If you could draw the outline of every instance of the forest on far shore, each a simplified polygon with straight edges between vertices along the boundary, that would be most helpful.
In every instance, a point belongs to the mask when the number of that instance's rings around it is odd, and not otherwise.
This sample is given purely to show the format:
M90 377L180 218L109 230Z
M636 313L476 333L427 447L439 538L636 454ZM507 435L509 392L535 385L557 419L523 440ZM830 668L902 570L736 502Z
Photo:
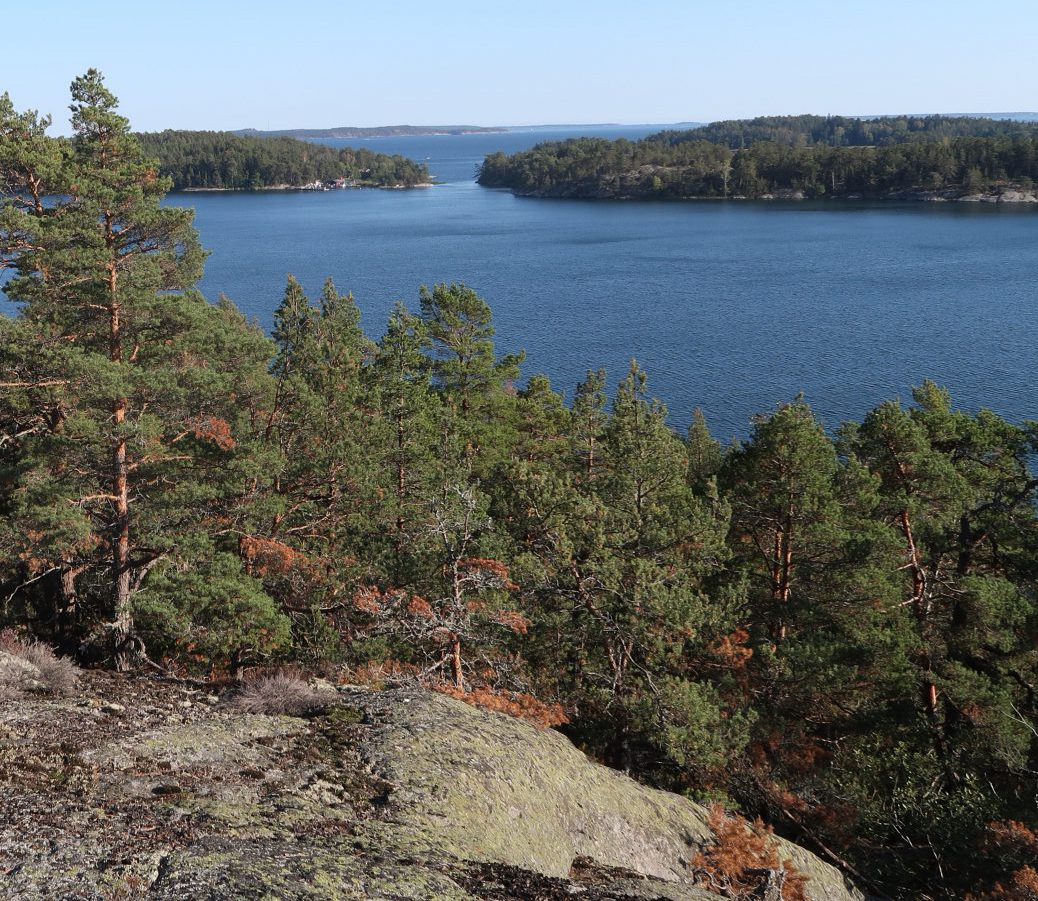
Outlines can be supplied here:
M586 753L645 782L763 819L834 864L871 894L904 898L1033 899L1038 848L1038 425L957 409L947 391L921 376L910 405L887 401L831 434L800 397L760 414L745 441L723 448L697 411L686 434L676 434L637 363L618 378L591 370L568 400L542 376L522 377L523 354L498 352L490 307L472 289L452 282L418 289L416 307L398 306L377 338L365 333L355 299L329 282L315 299L290 277L269 336L225 298L212 304L195 289L204 261L191 210L160 203L173 182L159 176L96 69L72 83L72 138L49 138L49 121L0 97L0 261L18 315L0 318L0 638L7 647L38 640L89 665L216 682L283 666L368 685L417 684L564 731Z
M141 134L138 138L145 155L157 160L161 175L171 178L173 190L198 189L227 189L250 190L286 186L299 187L319 181L328 184L343 178L356 187L413 187L431 181L427 166L402 156L383 154L366 149L336 148L287 137L260 137L223 132L166 130L162 132Z
M544 143L510 156L499 152L486 157L477 179L482 186L508 188L519 194L550 197L633 198L753 198L794 193L809 198L836 197L882 198L922 192L978 193L1002 186L1031 191L1038 176L1038 124L952 117L888 117L866 120L838 117L798 116L722 122L684 131L664 131L638 141L583 138Z
M823 145L833 147L885 146L924 141L940 141L963 137L982 138L1009 137L1038 138L1038 122L975 116L951 116L943 115L855 117L842 116L799 115L795 116L769 116L738 120L723 120L689 129L662 131L646 139L654 143L673 144L701 141L724 144L733 149L741 149L763 141L796 146Z

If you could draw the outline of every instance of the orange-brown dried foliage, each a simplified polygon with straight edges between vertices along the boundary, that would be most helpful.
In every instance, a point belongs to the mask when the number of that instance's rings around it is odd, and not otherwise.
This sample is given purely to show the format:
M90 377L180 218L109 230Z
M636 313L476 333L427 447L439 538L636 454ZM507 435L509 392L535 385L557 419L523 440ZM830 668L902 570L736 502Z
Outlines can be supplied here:
M1020 857L1038 859L1038 834L1025 824L1015 820L988 823L986 839L984 843L986 852L997 854L1006 853ZM996 882L993 888L978 895L968 895L970 901L1038 901L1038 871L1026 864L1014 872L1007 883Z
M435 614L432 605L425 599L418 595L413 595L408 603L407 610L410 615L420 619L432 619Z
M806 886L807 878L798 872L791 862L780 858L778 845L772 834L772 830L759 820L752 823L740 817L727 814L721 805L715 804L709 808L708 823L714 834L714 840L696 855L692 864L698 882L705 888L737 901L759 897L762 890L773 875L781 879L780 897L785 901L807 901Z
M1019 821L1010 820L1003 822L993 822L988 825L988 843L998 849L1003 849L1028 853L1038 857L1038 833Z
M459 568L465 572L491 579L499 583L500 587L509 590L517 590L518 586L510 580L510 574L507 566L503 563L494 559L482 558L469 558L459 561Z
M1014 873L1008 884L997 883L993 889L980 895L973 895L969 896L970 901L1038 901L1038 872L1030 865L1026 865Z
M469 691L444 683L433 685L434 690L483 710L502 713L527 722L541 729L545 729L565 724L570 721L561 705L545 703L531 695L518 692L501 692L486 688L478 688Z
M749 640L749 631L740 628L716 641L710 647L710 653L723 665L731 669L739 670L745 667L753 655L753 649L746 647Z
M189 420L188 425L196 439L212 443L222 450L227 451L234 449L236 442L233 436L230 424L222 418L211 416L203 416Z
M509 610L502 610L493 612L491 617L494 622L508 629L516 634L524 635L527 634L530 624L528 619L518 612Z
M239 542L240 553L250 573L260 577L281 576L307 568L310 562L308 556L303 552L276 540L245 536Z
M353 600L353 605L358 611L372 615L380 615L383 611L383 596L380 590L374 586L365 586L358 589L354 595Z
M357 685L362 685L377 690L382 690L389 683L416 682L421 670L415 665L391 659L383 661L365 663L351 670L347 681Z

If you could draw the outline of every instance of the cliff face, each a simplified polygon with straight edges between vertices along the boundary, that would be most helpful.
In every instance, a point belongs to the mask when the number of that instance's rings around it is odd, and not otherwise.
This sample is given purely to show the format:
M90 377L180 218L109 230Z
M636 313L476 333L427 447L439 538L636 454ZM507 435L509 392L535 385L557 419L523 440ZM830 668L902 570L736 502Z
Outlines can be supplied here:
M213 695L167 684L88 673L74 696L59 701L21 700L0 705L0 875L5 897L21 899L426 898L644 898L707 899L718 897L695 886L687 864L711 835L703 808L674 795L649 789L590 761L557 732L543 732L501 715L484 713L446 697L417 690L373 691L342 689L327 710L308 719L238 714ZM860 899L838 872L798 846L783 843L782 854L809 878L808 893L813 899Z

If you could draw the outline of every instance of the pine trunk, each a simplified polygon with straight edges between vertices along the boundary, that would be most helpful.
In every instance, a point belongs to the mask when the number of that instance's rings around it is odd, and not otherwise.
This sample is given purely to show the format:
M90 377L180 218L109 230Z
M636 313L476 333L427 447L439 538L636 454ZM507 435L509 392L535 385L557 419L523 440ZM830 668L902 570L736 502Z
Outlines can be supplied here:
M787 625L788 607L791 595L793 560L792 541L789 532L779 528L775 531L772 567L772 597L775 610L775 617L771 629L772 638L777 642L786 639L788 629Z
M922 646L926 648L926 634L929 615L928 587L925 569L915 539L910 517L908 511L903 510L900 517L901 529L907 544L912 584L911 604L918 626ZM935 751L947 766L947 759L938 701L939 695L932 671L933 663L928 650L924 650L921 661L922 674L921 685L922 702L932 732ZM949 778L954 782L954 774L948 769Z
M405 437L403 400L400 401L397 419L397 443L396 478L397 503L396 532L396 551L399 564L399 557L402 552L402 539L405 522L403 512L406 493L406 471L404 461Z
M124 671L132 665L131 645L133 634L133 622L130 604L129 527L129 513L126 456L126 440L121 437L116 440L113 465L114 483L113 488L116 510L116 537L113 555L114 597L114 632L117 670ZM115 410L115 421L118 426L125 419L125 405L119 404Z
M127 443L122 431L126 416L127 402L123 396L113 403L113 423L116 434L114 444L112 468L112 493L114 498L115 512L113 551L113 637L115 665L118 671L127 671L133 664L134 629L131 607L131 576L129 558L129 534L130 524L127 455ZM110 358L113 363L123 363L121 309L117 299L117 265L113 262L108 266L108 276L110 331ZM112 234L110 221L107 233Z
M458 690L464 690L464 685L462 665L461 646L460 636L452 635L450 652L451 656L451 671L455 686Z

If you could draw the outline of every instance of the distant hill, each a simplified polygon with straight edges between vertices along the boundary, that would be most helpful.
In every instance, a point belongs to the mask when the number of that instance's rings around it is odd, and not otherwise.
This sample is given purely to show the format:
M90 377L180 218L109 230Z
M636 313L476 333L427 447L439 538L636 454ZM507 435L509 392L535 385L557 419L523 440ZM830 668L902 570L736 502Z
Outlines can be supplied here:
M678 122L676 123L555 123L515 126L509 126L502 130L513 133L523 133L545 131L591 131L611 129L640 129L645 128L668 129L689 129L702 126L707 123L699 122Z
M1038 123L1038 112L997 112L993 113L970 113L832 116L768 116L751 119L709 122L687 121L670 123L557 123L511 126L443 125L395 125L372 127L343 126L324 129L314 128L263 130L252 128L233 130L229 134L250 138L290 138L307 140L515 133L546 131L592 131L623 128L659 128L661 141L707 140L737 148L762 140L773 140L778 142L859 146L890 144L921 138L968 136L988 137L1009 134L1030 134L1032 130L1024 123Z
M372 127L355 127L345 126L326 129L308 129L260 130L252 128L234 130L229 133L239 136L263 138L286 137L301 139L348 139L390 137L510 133L563 130L567 131L630 128L649 128L688 129L703 126L704 122L679 122L675 123L558 123L510 126L436 125L422 126L400 125Z
M430 125L426 126L395 125L375 127L357 127L345 126L326 129L297 129L275 130L239 129L231 133L239 136L267 138L272 137L289 137L299 139L339 139L439 135L456 135L486 133L501 133L509 130L503 127L488 127L464 125Z
M940 114L947 118L963 118L1019 121L1026 122L1038 122L1038 112L1029 112L1019 111L1017 112L964 113L950 113ZM873 116L861 118L885 118L885 116Z
M1019 112L1015 113L948 113L948 115L961 115L967 118L1009 119L1013 119L1023 122L1038 122L1038 112L1024 113L1026 112Z

